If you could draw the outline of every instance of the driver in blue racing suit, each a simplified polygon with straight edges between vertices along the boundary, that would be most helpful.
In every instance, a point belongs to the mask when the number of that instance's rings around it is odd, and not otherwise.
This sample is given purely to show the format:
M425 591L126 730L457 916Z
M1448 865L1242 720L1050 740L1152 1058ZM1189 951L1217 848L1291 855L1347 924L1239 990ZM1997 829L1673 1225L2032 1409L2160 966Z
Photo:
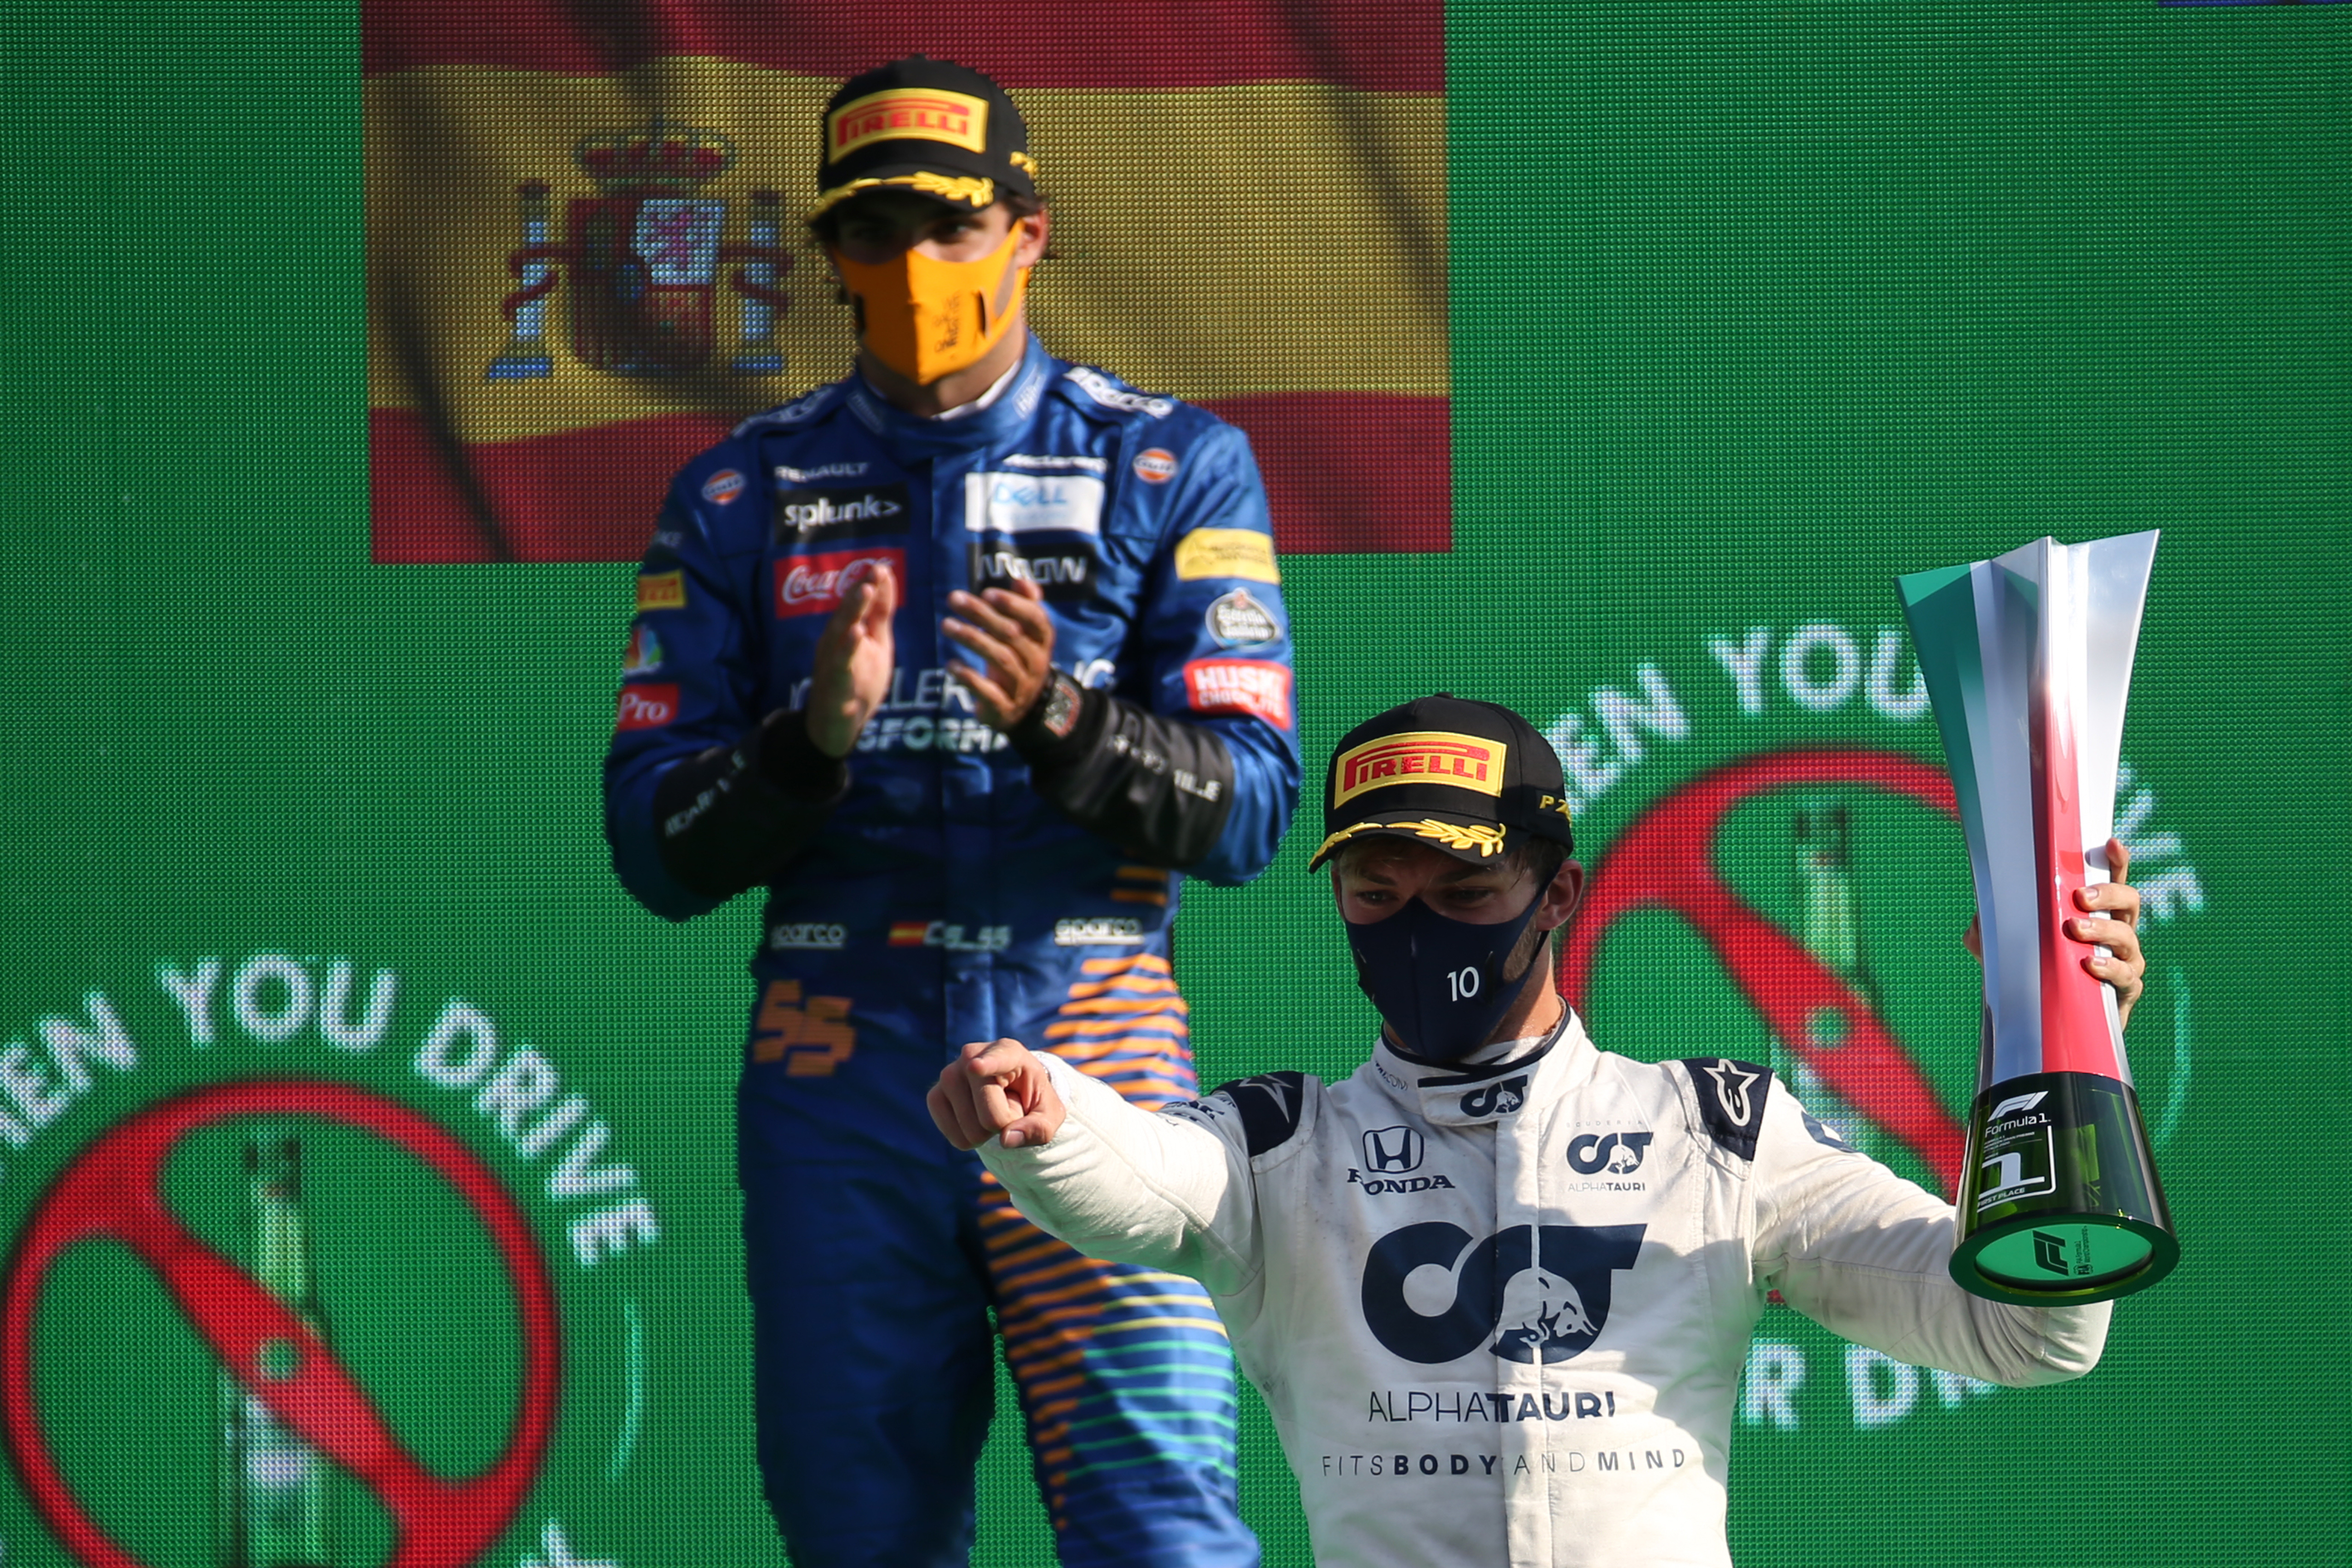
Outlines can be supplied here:
M1063 1563L1254 1565L1258 1546L1235 1512L1234 1372L1225 1333L1202 1288L1167 1272L1091 1261L1028 1224L971 1154L945 1148L930 1129L924 1094L963 1041L1008 1034L1051 1041L1066 1061L1147 1109L1198 1094L1169 945L1182 876L1235 884L1266 866L1286 826L1299 781L1288 640L1263 489L1244 437L1208 413L1052 358L1026 333L1023 290L1049 233L1016 110L988 78L919 56L853 79L829 105L816 230L858 315L858 373L744 424L677 475L644 561L605 780L606 828L621 880L653 912L686 921L759 885L768 891L738 1110L760 1463L769 1500L796 1565L963 1563L973 1535L973 1468L992 1415L994 1310Z

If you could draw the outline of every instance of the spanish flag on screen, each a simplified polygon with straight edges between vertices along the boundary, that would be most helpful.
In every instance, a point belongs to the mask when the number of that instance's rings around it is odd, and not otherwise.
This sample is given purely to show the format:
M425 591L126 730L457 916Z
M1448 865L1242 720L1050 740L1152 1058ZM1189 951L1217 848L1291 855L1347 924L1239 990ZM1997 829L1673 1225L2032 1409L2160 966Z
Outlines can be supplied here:
M1055 252L1032 279L1032 323L1051 352L1210 407L1248 433L1267 482L1279 546L1291 552L1445 551L1450 538L1444 11L1440 0L363 0L373 559L384 563L637 559L670 474L742 417L848 372L848 315L801 221L814 200L821 107L835 86L863 68L918 50L982 68L1011 90L1030 125L1040 188L1055 208Z

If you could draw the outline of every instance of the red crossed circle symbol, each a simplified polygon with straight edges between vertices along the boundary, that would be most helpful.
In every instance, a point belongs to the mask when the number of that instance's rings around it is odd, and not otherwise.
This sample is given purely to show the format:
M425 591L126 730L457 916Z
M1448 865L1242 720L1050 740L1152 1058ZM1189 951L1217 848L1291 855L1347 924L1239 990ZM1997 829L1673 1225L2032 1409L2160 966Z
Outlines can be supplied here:
M344 1085L270 1080L207 1087L161 1103L108 1131L62 1173L26 1222L6 1277L0 1313L0 1382L7 1439L28 1489L56 1534L90 1568L143 1568L103 1532L71 1493L48 1450L32 1383L31 1323L50 1268L75 1243L102 1237L123 1245L152 1268L215 1355L282 1423L373 1489L394 1520L397 1541L385 1568L464 1568L504 1532L537 1477L551 1429L560 1373L559 1324L551 1280L525 1219L486 1165L440 1128L394 1101ZM164 1205L161 1170L173 1149L189 1131L226 1119L255 1114L310 1116L358 1127L409 1150L458 1190L488 1226L516 1293L522 1332L522 1385L514 1432L503 1454L479 1476L454 1482L430 1473L403 1447L364 1392L312 1331L245 1272L198 1240ZM283 1377L264 1374L263 1357L271 1354L273 1374L286 1346L295 1351L295 1369Z
M1790 785L1856 784L1905 795L1957 818L1953 790L1944 772L1902 754L1855 749L1794 749L1747 758L1706 773L1649 807L1623 834L1598 867L1562 955L1559 984L1571 1005L1580 1005L1600 942L1617 918L1638 908L1668 908L1684 917L1708 944L1777 1038L1818 1073L1828 1087L1917 1153L1951 1191L1956 1190L1965 1136L1914 1062L1864 999L1794 940L1739 899L1714 868L1718 827L1734 807L1760 793ZM1843 1013L1845 1026L1835 1046L1819 1045L1811 1024L1824 1008Z

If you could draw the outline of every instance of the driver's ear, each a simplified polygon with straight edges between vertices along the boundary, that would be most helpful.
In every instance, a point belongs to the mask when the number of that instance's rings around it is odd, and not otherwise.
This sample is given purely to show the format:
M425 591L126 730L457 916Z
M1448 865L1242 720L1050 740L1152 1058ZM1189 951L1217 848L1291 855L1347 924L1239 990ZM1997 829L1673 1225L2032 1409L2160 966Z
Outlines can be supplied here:
M1543 907L1535 922L1537 929L1549 931L1565 924L1580 899L1585 880L1585 868L1571 858L1563 862L1542 895Z
M1041 207L1037 212L1015 218L1015 226L1023 234L1013 263L1017 266L1031 266L1045 257L1050 243L1052 224L1050 208Z

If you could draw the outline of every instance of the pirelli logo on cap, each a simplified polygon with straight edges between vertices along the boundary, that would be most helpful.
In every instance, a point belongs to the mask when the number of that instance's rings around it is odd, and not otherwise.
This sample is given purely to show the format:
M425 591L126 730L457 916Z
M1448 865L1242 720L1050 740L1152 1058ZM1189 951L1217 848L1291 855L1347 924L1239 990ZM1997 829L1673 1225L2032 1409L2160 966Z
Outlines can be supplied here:
M866 95L841 106L827 117L826 132L830 160L836 162L862 146L890 139L919 139L950 143L976 153L985 152L988 103L980 98L940 89L898 88Z
M1351 748L1336 758L1333 806L1341 805L1362 793L1392 784L1443 784L1500 798L1507 744L1449 731L1419 731L1384 736Z

